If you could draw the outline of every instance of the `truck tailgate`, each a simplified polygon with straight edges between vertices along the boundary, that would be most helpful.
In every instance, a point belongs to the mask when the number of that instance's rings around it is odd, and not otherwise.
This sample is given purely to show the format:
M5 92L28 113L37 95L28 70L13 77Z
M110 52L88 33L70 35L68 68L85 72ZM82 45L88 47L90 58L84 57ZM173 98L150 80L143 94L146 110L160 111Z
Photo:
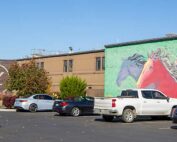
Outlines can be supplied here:
M117 98L104 98L106 97L102 98L104 97L98 97L100 98L95 98L94 107L94 109L112 109L112 101L113 99L116 100Z

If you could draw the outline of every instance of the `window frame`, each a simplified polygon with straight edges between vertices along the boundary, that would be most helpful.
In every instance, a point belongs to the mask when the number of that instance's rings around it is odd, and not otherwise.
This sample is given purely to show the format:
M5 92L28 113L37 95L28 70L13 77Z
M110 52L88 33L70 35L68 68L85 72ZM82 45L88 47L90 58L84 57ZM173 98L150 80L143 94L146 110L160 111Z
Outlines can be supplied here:
M67 66L67 60L63 60L63 72L68 72L68 66L67 68L68 64Z
M44 69L44 62L43 61L41 62L36 62L35 64L38 69Z
M44 100L54 100L53 99L51 96L47 95L42 95L44 96ZM50 98L51 99L49 99L49 98Z
M69 59L71 60L68 60L68 72L72 72L73 70L73 59Z
M142 90L141 93L143 98L146 99L153 99L152 91L150 90ZM151 94L151 98L148 98L144 96L144 92L150 92Z
M159 99L164 100L168 98L165 96L165 95L158 91L152 91L153 100L154 99ZM162 96L164 97L155 97L155 93L158 93Z
M121 94L121 98L122 97L126 97L139 98L138 93L138 91L136 90L123 90ZM129 95L132 93L136 93L136 95ZM123 94L125 94L126 92L126 95L122 95Z
M101 62L101 57L96 57L96 71L100 71L101 69L101 65L102 67Z
M102 57L102 70L105 70L105 57Z

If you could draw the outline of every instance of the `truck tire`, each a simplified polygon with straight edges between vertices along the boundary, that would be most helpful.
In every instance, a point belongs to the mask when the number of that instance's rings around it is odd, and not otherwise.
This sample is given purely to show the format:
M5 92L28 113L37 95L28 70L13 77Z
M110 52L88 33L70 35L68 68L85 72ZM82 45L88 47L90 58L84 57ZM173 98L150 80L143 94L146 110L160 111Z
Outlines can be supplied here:
M102 117L105 121L110 122L112 122L114 118L114 116L108 115L102 115Z
M170 118L173 118L173 114L176 108L177 107L173 107L171 111Z
M126 123L132 123L134 121L135 115L133 110L131 109L125 109L123 112L122 117L122 121Z

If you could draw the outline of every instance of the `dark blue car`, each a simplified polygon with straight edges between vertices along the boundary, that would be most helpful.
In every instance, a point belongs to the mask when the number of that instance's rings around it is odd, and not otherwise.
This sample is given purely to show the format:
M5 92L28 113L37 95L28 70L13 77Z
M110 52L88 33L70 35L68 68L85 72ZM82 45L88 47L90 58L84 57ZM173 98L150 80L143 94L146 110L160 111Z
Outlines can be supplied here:
M90 97L75 97L70 99L64 100L58 100L57 102L57 99L54 103L53 109L54 111L59 113L60 115L64 115L68 114L74 116L78 116L82 114L92 114L93 112L94 102L94 98Z
M173 113L172 119L173 121L173 123L177 123L177 108L176 108Z

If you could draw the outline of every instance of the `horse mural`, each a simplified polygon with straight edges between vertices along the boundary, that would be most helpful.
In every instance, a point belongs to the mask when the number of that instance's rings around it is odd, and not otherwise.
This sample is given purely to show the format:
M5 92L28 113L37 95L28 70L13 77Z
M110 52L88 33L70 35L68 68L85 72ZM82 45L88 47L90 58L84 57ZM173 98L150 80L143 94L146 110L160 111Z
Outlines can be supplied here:
M116 81L117 85L120 86L122 82L123 81L129 76L130 76L136 80L137 81L143 69L145 62L146 62L144 57L143 55L135 54L132 56L131 56L124 60L121 66L121 68L118 74Z
M152 52L152 53L149 57L149 58L145 64L143 69L140 75L137 83L137 87L140 88L148 88L155 89L159 90L168 96L173 98L177 98L177 68L175 63L170 63L168 55L160 49L159 48L156 52Z

